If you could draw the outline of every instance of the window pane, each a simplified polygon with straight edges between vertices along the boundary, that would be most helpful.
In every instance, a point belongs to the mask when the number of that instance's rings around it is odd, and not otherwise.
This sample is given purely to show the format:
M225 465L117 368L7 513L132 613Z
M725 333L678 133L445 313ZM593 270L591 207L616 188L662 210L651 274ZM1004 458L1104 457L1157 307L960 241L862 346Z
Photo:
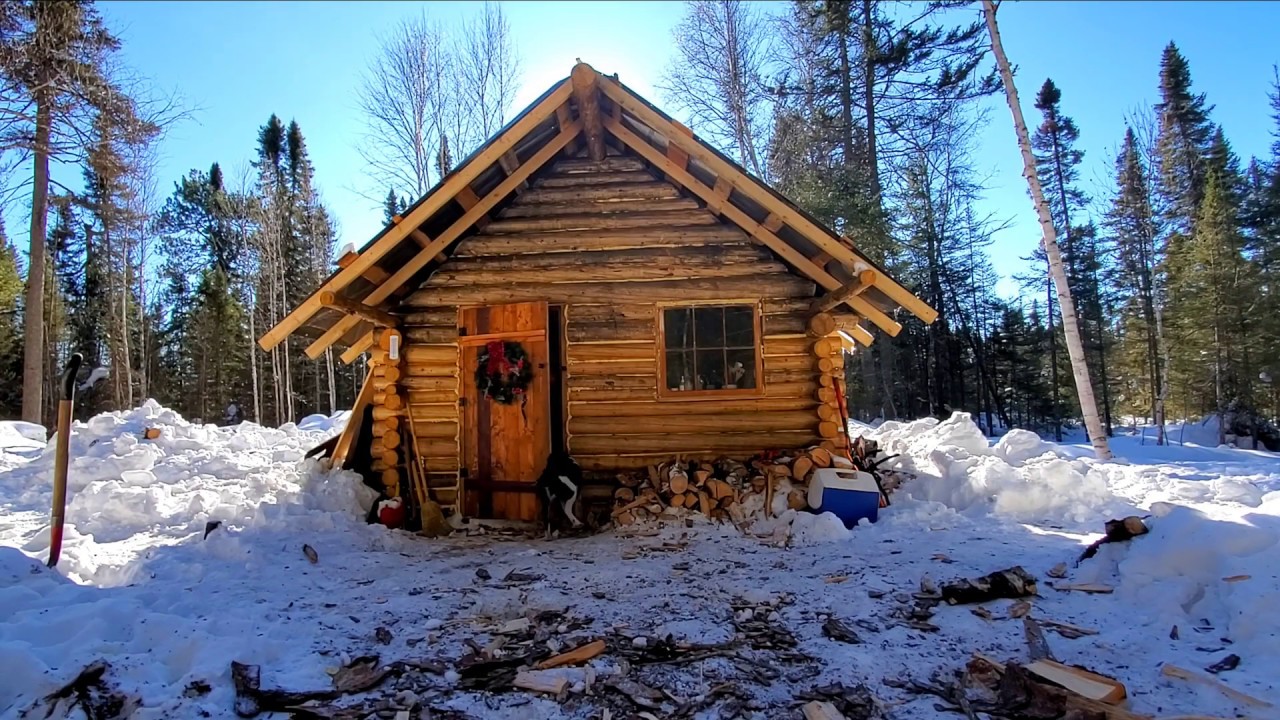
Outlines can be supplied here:
M730 389L751 389L756 387L755 349L726 350L727 362L726 376Z
M692 352L668 351L666 355L666 386L669 391L693 390L693 356Z
M725 324L726 347L750 348L754 347L754 311L750 306L732 306L724 308Z
M695 347L700 348L711 348L724 347L724 307L698 307L694 309L695 339Z
M699 349L696 354L696 368L698 383L695 387L702 390L716 390L723 389L725 382L724 351L719 349L711 350L705 350Z
M691 318L693 310L686 308L664 310L664 334L665 348L669 350L694 348Z

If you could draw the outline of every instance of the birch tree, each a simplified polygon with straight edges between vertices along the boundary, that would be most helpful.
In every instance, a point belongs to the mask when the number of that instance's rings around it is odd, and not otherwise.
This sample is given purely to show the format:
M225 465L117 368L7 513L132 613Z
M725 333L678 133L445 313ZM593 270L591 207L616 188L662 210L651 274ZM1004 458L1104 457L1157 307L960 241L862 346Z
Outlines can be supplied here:
M1058 296L1066 342L1086 430L1097 457L1103 461L1112 458L1108 442L1096 405L1089 371L1070 288L1057 241L1057 235L1051 209L1041 186L1029 131L1022 113L1010 63L1003 49L996 20L997 5L992 0L983 0L983 12L1023 158L1024 173L1043 233L1043 243Z
M673 32L677 54L668 67L659 86L668 101L688 113L692 127L706 134L736 157L740 163L758 177L766 178L762 155L767 145L766 133L769 98L764 79L771 41L766 18L759 7L744 0L695 0L685 3L685 16Z

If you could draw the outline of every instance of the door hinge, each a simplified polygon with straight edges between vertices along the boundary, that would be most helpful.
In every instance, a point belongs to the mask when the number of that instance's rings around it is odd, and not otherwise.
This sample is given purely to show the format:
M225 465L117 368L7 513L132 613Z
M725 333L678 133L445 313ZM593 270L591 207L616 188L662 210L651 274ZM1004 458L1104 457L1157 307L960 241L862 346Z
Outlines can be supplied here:
M467 329L464 327L459 327L458 329L458 333L459 337L463 337L467 336Z

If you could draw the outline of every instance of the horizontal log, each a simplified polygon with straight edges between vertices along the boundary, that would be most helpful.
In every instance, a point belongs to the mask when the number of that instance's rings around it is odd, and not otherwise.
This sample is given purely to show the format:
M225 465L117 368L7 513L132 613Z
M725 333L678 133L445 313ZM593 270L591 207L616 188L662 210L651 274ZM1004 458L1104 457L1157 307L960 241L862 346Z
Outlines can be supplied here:
M400 384L402 388L419 396L426 394L456 396L459 386L457 377L437 377L412 375L401 380Z
M586 398L593 402L655 401L657 397L656 382L654 387L643 389L632 388L628 389L606 389L583 391L569 396L568 400L570 404L581 401Z
M569 404L569 418L659 417L664 416L684 416L698 413L701 403L646 401L624 402L598 402L591 398L571 400ZM815 408L825 408L815 398L725 398L713 404L709 404L705 411L719 415L729 415L801 411L811 414L815 412Z
M772 370L816 370L818 360L811 355L776 355L763 357L764 366L766 374Z
M764 374L766 384L777 383L783 383L806 382L812 383L816 381L821 383L821 376L815 369L781 370L773 369L771 370L766 370Z
M615 452L621 447L638 454L651 453L666 453L670 456L679 453L701 451L719 451L725 453L753 453L767 450L803 447L822 440L814 431L778 431L774 432L649 435L598 435L570 436L568 443L571 452L587 455Z
M449 389L444 389L440 391L429 392L424 389L416 389L416 391L408 392L408 405L450 405L457 406L458 402L458 393Z
M801 355L810 353L813 347L813 339L804 337L775 337L765 336L762 348L762 355L766 356L785 355Z
M419 453L425 457L456 457L458 448L457 440L452 440L429 438L420 438L416 444Z
M679 190L671 184L655 180L650 176L646 181L631 183L613 183L606 186L594 183L584 187L550 188L543 185L522 192L511 207L516 207L533 204L564 203L579 201L619 201L635 199L663 199L680 197Z
M583 302L647 302L713 300L747 300L765 297L805 296L812 293L813 283L788 274L744 278L629 282L520 283L503 286L489 285L473 287L430 287L417 290L408 299L408 304L438 304L442 302L481 305L536 301L545 301L552 304L569 304ZM780 326L772 328L766 315L765 334L789 334L788 330ZM414 359L411 346L408 350L410 362Z
M779 336L806 337L806 322L804 316L785 314L765 314L762 319L763 331L766 336L772 335Z
M454 326L437 326L433 327L411 326L404 329L404 333L407 343L434 344L444 344L458 341L458 328Z
M577 304L566 307L566 317L570 323L579 322L616 322L630 320L652 320L656 318L657 308L654 304Z
M611 156L598 161L587 158L568 158L556 161L549 171L552 176L585 173L600 173L630 171L644 171L646 167L643 162L633 156Z
M586 201L552 204L513 205L502 212L500 218L504 220L529 218L585 217L595 214L603 216L636 213L658 213L688 211L700 211L700 206L696 200L676 197L669 199L638 199L619 202Z
M409 365L438 363L445 364L451 363L456 364L458 359L458 349L456 345L434 345L417 344L406 346L401 354Z
M800 411L741 414L721 414L718 407L703 406L700 412L698 407L690 407L687 415L643 417L571 417L568 423L568 431L571 436L578 437L590 435L667 435L678 433L722 433L796 431L815 433L819 430L819 419L813 411Z
M569 343L567 351L568 363L571 373L575 362L581 362L615 360L619 361L636 360L656 360L656 345L651 341L640 343L614 343L580 344Z
M570 321L567 328L567 336L570 343L587 342L598 342L628 340L652 340L656 335L656 327L653 319L616 322L603 322L585 323Z
M807 317L809 304L811 300L803 298L767 298L762 301L762 312L767 315L770 314L801 315Z
M702 209L661 212L635 212L614 214L590 213L572 216L564 216L545 218L515 218L494 220L485 227L486 234L502 234L572 230L597 230L662 226L719 225L719 218Z
M567 386L571 394L596 390L633 389L647 389L656 391L657 379L655 375L589 375L577 376L570 374L567 380Z
M430 364L407 364L403 367L405 376L426 377L455 377L458 373L458 367L456 363L452 364L441 364L434 363Z
M749 238L737 228L725 225L665 226L658 225L615 230L574 230L555 232L502 235L477 235L463 241L453 255L454 258L612 250L648 247L694 247L709 245L751 242Z
M777 382L771 383L766 379L764 391L765 397L781 397L804 398L814 397L818 389L817 382Z
M458 259L442 267L423 285L423 289L477 285L502 285L514 283L552 283L581 281L622 282L708 278L736 278L785 273L784 266L771 260L756 247L744 245L716 245L675 249L665 248L647 248L628 250Z
M569 365L569 374L576 376L619 375L639 375L654 376L657 372L657 363L655 358L651 357L643 360L624 360L582 361L574 362Z
M414 436L420 440L427 439L455 439L458 435L458 423L454 421L418 421L415 417L413 432Z
M616 184L625 184L650 181L654 179L653 175L644 170L634 171L602 172L569 174L554 174L540 178L532 185L536 188L562 188L588 186L598 186Z
M421 422L441 420L455 420L459 415L456 402L423 402L421 393L411 393L409 409L415 422Z
M434 326L457 327L459 316L457 308L453 307L439 307L435 308L416 308L403 314L403 324L405 328L416 326Z

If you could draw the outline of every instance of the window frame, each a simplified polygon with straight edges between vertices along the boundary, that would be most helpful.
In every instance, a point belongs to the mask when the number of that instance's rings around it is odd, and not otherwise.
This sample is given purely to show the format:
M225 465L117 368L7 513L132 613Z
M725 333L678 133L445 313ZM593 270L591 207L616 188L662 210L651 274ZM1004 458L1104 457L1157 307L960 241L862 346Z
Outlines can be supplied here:
M658 358L657 397L658 401L701 401L731 398L762 398L765 393L763 365L762 301L758 299L670 301L655 303L656 350ZM754 340L753 346L756 384L751 388L705 390L672 391L667 386L667 349L665 343L665 314L668 309L694 309L699 307L747 307L751 308ZM697 352L696 345L692 352Z

